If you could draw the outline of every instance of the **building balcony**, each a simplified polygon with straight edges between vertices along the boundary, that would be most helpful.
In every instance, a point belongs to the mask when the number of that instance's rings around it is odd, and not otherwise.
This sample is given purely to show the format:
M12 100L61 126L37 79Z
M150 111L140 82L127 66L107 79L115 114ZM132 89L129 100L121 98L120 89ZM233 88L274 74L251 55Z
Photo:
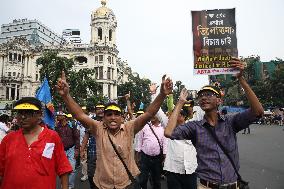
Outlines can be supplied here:
M24 79L22 77L12 76L4 76L2 77L1 78L1 83L7 83L16 82L20 82Z

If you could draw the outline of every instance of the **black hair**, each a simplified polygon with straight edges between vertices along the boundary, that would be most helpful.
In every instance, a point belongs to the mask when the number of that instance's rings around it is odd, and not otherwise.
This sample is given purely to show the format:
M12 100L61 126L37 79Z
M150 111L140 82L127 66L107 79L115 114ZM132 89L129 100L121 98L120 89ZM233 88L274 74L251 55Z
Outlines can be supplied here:
M20 104L27 103L34 105L40 110L42 110L42 105L41 101L34 97L23 97L23 98L15 102L14 106L16 106Z
M8 123L9 119L9 116L5 114L1 114L3 115L0 115L0 122L7 123Z

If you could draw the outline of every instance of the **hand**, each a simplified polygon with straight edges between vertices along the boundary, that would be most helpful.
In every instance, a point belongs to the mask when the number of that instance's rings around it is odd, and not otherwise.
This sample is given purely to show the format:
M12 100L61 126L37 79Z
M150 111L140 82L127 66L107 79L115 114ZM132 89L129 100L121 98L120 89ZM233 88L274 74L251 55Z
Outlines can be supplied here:
M165 74L162 78L162 82L161 86L160 91L161 94L168 95L172 93L173 89L173 83L172 81L168 76L167 79Z
M246 65L246 63L241 61L240 59L233 57L232 56L232 60L229 62L231 67L234 68L238 69L240 72L234 76L237 78L239 78L243 76L243 72Z
M126 100L127 102L130 98L130 92L129 90L128 94L124 95L124 97Z
M159 86L156 85L156 83L152 83L149 87L149 88L151 94L156 94L156 91Z
M187 102L188 92L186 88L183 88L180 93L179 100L179 102L183 104Z
M69 93L69 85L66 81L66 78L65 73L66 72L62 71L61 78L59 78L59 79L56 86L55 86L60 96L63 97L67 96Z

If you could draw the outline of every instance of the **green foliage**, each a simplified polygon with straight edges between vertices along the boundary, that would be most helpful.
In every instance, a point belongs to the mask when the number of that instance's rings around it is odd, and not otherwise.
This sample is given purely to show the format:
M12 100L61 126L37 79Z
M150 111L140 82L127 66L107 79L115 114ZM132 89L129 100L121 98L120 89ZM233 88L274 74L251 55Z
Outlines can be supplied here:
M99 92L103 87L97 83L92 77L96 72L92 69L82 69L77 72L72 70L74 64L73 60L63 57L58 57L58 52L54 51L48 51L43 54L43 56L36 60L36 65L41 66L40 71L40 76L41 82L46 75L51 89L51 92L55 106L56 108L60 107L62 102L61 98L57 92L55 86L57 83L58 78L60 78L62 70L66 73L67 81L70 86L70 93L72 97L74 97L75 101L82 105L86 105L87 103L86 99L91 98L98 98L98 99L102 98Z
M266 77L262 78L260 73L257 72L261 71L256 68L261 64L259 56L251 56L243 59L248 64L244 72L244 76L247 81L257 96L264 107L283 107L284 105L283 101L284 87L284 62L280 59L270 61L271 64L277 64L276 69L273 74ZM225 89L224 105L236 105L240 102L243 102L243 105L247 106L249 105L246 97L238 82L234 79L229 80L225 80L219 75L218 80Z
M270 88L269 92L271 101L271 105L274 106L280 107L284 107L284 63L282 60L282 66L274 73L272 79L271 77L269 84L270 82Z
M151 101L151 96L149 90L149 86L151 83L152 82L148 79L141 79L138 74L138 76L129 75L129 81L123 84L118 85L118 96L121 97L129 93L129 91L131 95L130 100L131 102L135 102L135 110L133 111L138 111L140 103L140 102L144 103L144 109L148 106ZM123 107L126 107L126 102L124 98L119 98L118 100L119 104Z

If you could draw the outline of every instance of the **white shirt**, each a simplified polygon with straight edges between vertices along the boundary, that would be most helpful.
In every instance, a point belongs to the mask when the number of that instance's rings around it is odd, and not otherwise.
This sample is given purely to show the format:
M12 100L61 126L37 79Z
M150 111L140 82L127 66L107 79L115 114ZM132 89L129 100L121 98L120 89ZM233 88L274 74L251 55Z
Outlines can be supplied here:
M0 123L0 144L2 140L5 136L6 136L9 129L6 125L5 123L1 122Z
M163 169L170 172L182 174L190 174L194 173L197 167L197 159L196 157L197 153L195 148L190 140L174 140L168 139L167 144L167 152L164 164L164 168ZM168 118L160 108L156 115L161 123L162 126L166 127L168 122ZM197 111L193 114L196 114L190 121L203 119L204 113L201 109L201 108L196 107L192 110ZM154 95L152 95L152 100L154 99Z

